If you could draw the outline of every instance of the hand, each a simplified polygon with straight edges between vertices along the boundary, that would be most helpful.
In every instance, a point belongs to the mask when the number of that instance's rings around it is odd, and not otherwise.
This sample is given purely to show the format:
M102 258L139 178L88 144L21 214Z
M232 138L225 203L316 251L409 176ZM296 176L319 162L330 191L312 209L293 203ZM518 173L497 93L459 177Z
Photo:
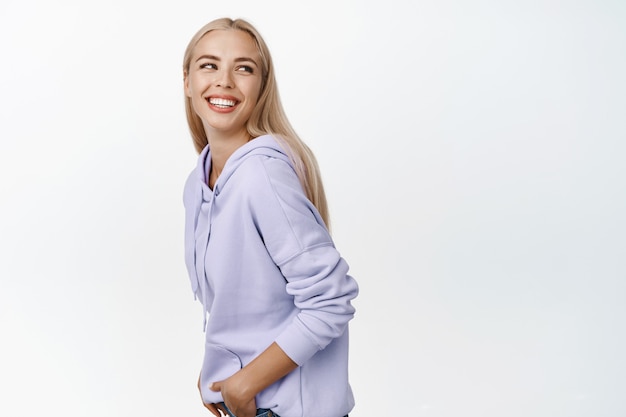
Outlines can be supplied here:
M245 385L238 374L236 374L222 381L214 382L210 387L211 390L217 392L221 392L225 404L236 417L255 417L257 408L254 394L250 395L245 388Z
M221 417L221 416L220 412L219 412L216 404L207 404L202 401L204 406L213 414L217 417ZM199 376L197 385L200 393L201 394L201 388L200 376ZM202 395L201 395L201 399L202 399Z

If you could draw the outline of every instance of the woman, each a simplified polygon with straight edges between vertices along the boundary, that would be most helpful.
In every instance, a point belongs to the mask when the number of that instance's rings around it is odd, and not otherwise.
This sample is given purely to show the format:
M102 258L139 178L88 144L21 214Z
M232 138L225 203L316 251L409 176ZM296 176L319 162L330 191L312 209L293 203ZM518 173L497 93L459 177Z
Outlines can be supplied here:
M193 290L204 306L206 340L204 361L198 384L204 405L217 417L221 411L235 417L269 416L342 417L354 407L354 401L348 378L348 323L355 313L350 301L357 296L358 286L335 247L328 231L328 211L318 166L312 152L298 137L288 122L280 102L269 50L256 29L245 21L225 18L208 23L192 38L186 50L183 64L187 119L199 158L185 185L184 200L186 214L185 255Z

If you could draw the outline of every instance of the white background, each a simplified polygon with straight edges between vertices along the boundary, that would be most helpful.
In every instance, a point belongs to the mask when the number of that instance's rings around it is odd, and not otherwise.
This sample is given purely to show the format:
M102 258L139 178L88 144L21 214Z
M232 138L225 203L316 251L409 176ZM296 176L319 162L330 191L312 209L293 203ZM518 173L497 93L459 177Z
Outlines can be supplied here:
M193 299L184 267L182 185L196 158L184 119L181 60L188 40L204 23L221 16L248 18L266 38L275 60L280 91L290 120L319 158L330 199L336 243L362 287L351 329L351 377L358 404L350 416L493 417L626 417L626 3L621 0L527 1L452 0L320 1L305 3L282 1L1 1L0 19L0 416L12 417L49 415L71 417L206 416L195 387L203 349L201 308Z

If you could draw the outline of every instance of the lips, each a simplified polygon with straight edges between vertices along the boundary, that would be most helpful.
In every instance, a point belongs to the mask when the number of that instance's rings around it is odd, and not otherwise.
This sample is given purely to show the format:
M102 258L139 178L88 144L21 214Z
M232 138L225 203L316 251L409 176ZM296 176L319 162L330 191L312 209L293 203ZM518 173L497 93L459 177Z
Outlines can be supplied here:
M207 100L210 105L215 107L219 109L227 109L232 108L240 102L234 98L216 97L209 97Z

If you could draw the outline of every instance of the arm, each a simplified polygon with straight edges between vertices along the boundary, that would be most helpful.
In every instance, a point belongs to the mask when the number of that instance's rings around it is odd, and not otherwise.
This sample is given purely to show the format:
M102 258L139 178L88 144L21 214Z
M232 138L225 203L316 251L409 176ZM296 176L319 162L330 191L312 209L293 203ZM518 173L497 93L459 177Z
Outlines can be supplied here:
M255 396L305 362L317 352L323 349L334 339L342 335L355 311L350 302L358 293L358 287L354 279L347 274L348 266L335 248L321 217L303 193L298 179L289 165L284 162L270 158L250 160L248 166L254 175L255 183L251 189L249 205L252 216L268 252L286 280L286 292L292 296L299 313L277 336L269 347L239 371L227 379L213 383L209 389L221 393L225 403L237 417L254 417L256 410Z
M216 391L220 391L228 408L238 417L254 417L256 413L256 408L255 396L260 392L296 368L297 364L291 360L275 341L263 352L237 373L225 380L213 383L209 389Z

